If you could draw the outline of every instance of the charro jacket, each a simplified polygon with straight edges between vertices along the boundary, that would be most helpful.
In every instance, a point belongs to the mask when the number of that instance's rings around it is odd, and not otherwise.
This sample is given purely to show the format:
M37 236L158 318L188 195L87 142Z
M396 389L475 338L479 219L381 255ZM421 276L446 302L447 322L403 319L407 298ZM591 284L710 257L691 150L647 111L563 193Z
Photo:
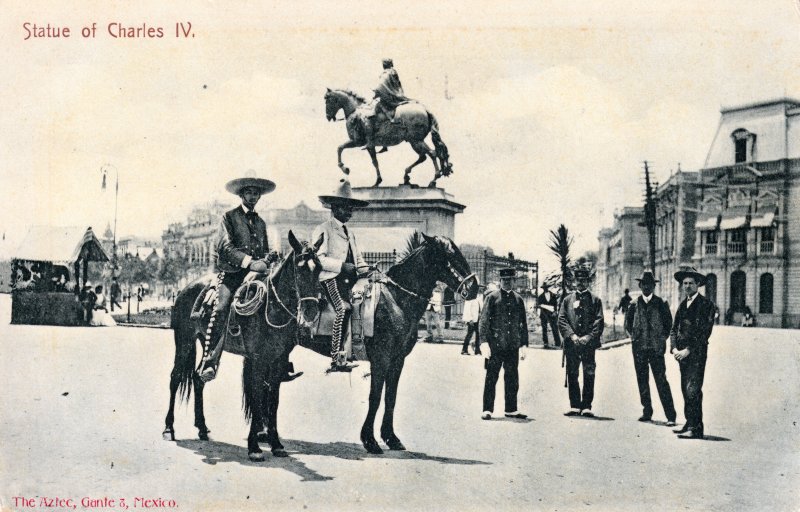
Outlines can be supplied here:
M311 238L314 242L315 247L319 246L316 251L322 267L319 280L324 281L337 277L341 271L342 264L347 260L348 249L352 251L353 260L357 273L366 273L367 266L358 248L354 233L348 229L347 235L339 222L332 218L317 226Z
M269 251L265 221L255 213L249 217L245 214L244 208L240 205L224 214L219 227L216 248L213 255L214 267L216 272L236 273L242 270L242 262L249 255L253 260L264 258Z

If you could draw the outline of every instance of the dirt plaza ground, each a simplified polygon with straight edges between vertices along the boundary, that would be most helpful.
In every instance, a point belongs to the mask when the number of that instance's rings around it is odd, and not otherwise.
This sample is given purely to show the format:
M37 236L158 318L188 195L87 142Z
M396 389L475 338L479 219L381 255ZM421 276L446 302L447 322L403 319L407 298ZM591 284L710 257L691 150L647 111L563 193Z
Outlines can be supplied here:
M712 335L704 393L707 441L678 440L668 427L657 402L653 423L636 422L640 409L629 345L598 352L596 420L563 417L568 405L559 351L531 350L521 365L520 409L530 415L530 420L480 420L484 369L482 357L460 355L458 344L419 344L407 360L399 391L395 427L409 451L369 455L357 437L368 404L367 362L350 374L323 375L327 360L302 348L294 350L292 360L306 375L284 386L279 414L280 431L290 457L257 463L248 461L245 440L247 428L241 412L241 358L225 354L219 378L206 388L206 414L212 441L199 442L190 406L177 410L175 443L160 438L168 397L168 382L174 350L171 330L143 328L72 328L8 325L8 296L0 299L0 369L4 389L0 399L0 510L14 510L127 509L207 510L797 510L800 505L800 403L800 336L797 331L717 327ZM683 411L677 364L668 360L668 374L678 410ZM47 507L44 498L63 500L60 507ZM502 378L495 413L502 412Z

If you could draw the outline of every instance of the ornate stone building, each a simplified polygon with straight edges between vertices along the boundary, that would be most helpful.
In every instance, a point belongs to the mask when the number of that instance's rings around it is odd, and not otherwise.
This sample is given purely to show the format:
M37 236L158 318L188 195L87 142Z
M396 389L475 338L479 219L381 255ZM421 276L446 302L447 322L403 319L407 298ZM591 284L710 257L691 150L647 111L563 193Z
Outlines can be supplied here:
M737 322L740 314L748 308L755 314L759 326L798 327L800 320L800 239L800 101L785 98L777 100L723 109L719 126L700 176L699 216L695 227L696 233L693 261L695 265L710 277L705 292L718 306L721 312Z
M617 305L626 288L633 292L638 289L635 279L640 276L644 268L643 264L646 258L648 243L646 228L642 224L644 220L644 209L640 207L625 207L614 213L614 224L612 228L607 228L600 231L597 270L595 282L595 291L607 308L611 309Z

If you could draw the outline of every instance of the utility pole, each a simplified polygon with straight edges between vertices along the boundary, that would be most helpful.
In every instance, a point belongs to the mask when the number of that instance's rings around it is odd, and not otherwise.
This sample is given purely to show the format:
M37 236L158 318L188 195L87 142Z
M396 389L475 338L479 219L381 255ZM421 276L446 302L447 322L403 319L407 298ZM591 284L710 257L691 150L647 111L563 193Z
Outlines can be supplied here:
M644 207L645 219L645 225L648 231L649 247L649 260L650 270L655 272L656 226L656 202L653 187L651 184L650 173L648 162L644 160L645 188L645 203Z

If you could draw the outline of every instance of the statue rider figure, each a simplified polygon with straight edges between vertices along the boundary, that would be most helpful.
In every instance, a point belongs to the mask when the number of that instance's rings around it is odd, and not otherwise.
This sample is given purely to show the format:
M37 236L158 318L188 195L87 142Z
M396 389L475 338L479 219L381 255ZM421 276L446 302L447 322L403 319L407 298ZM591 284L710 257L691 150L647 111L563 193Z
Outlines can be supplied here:
M373 116L368 116L367 121L367 126L365 126L366 148L374 148L374 133L376 129L376 124L374 120L381 112L391 124L396 124L395 111L398 105L405 102L410 101L405 95L397 72L394 68L392 59L383 59L383 66L384 70L379 79L378 84L374 90L375 96L378 100L375 104L375 112ZM387 151L385 145L381 152Z

